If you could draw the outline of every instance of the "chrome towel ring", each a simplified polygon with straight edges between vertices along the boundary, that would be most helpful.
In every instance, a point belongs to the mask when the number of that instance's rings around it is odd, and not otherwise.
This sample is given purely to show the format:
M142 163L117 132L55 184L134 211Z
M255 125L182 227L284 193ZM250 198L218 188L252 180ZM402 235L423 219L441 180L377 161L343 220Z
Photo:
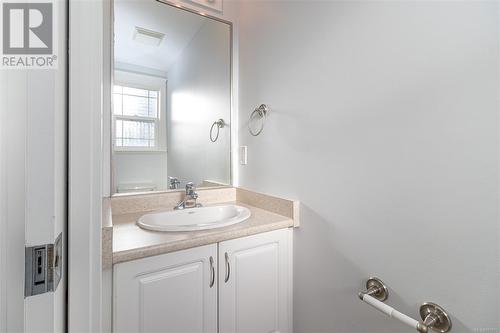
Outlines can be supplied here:
M269 107L265 104L261 104L259 107L255 108L253 112L251 114L249 120L248 128L251 135L256 136L257 136L261 133L264 128L266 118L269 111ZM255 119L259 119L260 121L260 126L256 129L252 128L252 123Z
M213 123L210 129L210 139L212 142L216 142L218 139L220 131L220 128L223 128L225 125L225 123L223 119L219 119ZM213 135L214 129L214 128L216 125L217 131L214 139Z

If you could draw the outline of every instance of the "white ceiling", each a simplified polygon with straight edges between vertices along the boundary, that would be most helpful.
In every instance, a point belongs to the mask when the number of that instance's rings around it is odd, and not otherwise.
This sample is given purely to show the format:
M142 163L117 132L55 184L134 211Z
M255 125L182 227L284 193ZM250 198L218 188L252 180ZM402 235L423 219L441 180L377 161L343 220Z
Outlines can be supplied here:
M167 72L169 68L205 22L207 18L152 0L115 0L115 24L114 28L115 38L115 44L114 55L116 63L148 68L163 72ZM133 41L135 26L163 33L165 36L160 46L152 46Z

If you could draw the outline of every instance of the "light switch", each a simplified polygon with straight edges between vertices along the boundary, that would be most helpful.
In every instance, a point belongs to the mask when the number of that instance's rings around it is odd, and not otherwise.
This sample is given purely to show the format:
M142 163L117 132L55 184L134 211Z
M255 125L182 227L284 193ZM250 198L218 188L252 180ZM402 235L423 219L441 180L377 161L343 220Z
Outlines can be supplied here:
M240 150L239 154L240 162L241 165L247 165L247 146L240 146Z

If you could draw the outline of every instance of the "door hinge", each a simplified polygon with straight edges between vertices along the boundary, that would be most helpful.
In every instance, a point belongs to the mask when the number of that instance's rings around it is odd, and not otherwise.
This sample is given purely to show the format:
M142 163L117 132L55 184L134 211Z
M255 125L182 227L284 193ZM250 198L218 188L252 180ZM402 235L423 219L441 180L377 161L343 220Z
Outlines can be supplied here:
M62 276L63 253L62 250L62 232L53 244L48 244L29 247L25 247L25 297L55 291Z

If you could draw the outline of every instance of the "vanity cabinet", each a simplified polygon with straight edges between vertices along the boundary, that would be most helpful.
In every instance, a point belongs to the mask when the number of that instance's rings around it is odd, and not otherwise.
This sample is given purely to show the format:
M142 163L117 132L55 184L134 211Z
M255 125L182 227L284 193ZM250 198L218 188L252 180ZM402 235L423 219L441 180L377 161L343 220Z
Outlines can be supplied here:
M114 332L153 332L189 333L208 332L233 333L258 333L277 332L284 333L292 331L292 250L291 229L283 229L246 237L118 264L114 265L114 301L113 328Z

